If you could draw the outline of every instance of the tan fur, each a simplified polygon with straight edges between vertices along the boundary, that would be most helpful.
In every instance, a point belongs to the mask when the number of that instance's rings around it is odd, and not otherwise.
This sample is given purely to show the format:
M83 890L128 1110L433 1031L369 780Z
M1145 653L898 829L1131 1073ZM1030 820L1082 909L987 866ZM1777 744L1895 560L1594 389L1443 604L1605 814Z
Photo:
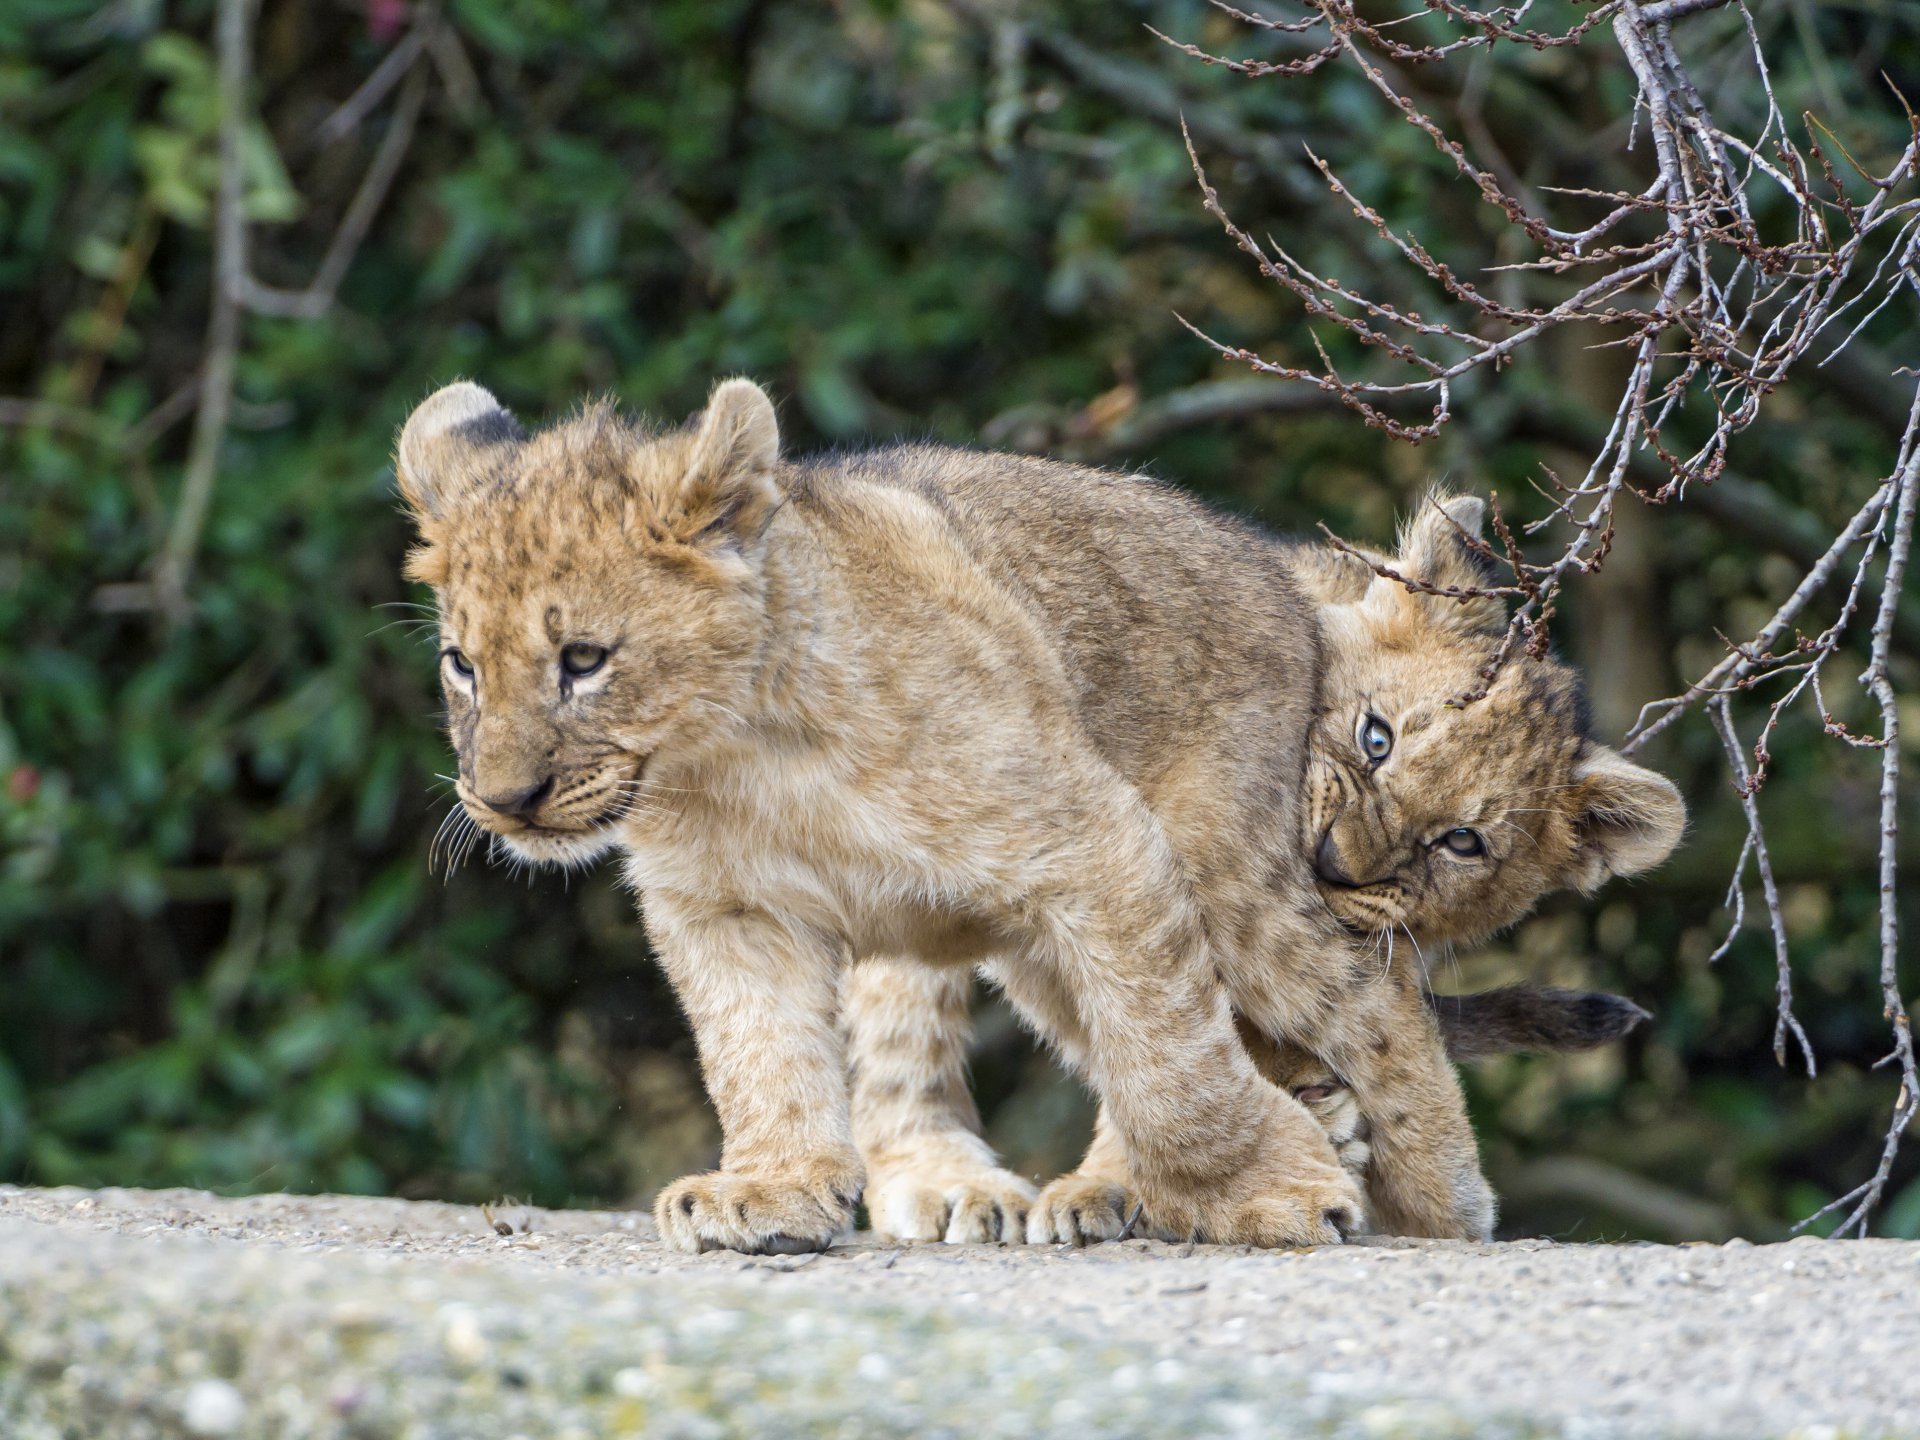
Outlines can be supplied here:
M1361 1216L1360 1193L1303 1105L1261 1080L1234 1029L1234 1007L1264 1033L1299 1038L1338 1067L1373 1122L1375 1151L1419 1183L1387 1199L1424 1233L1483 1234L1491 1213L1454 1081L1416 983L1372 970L1366 945L1334 921L1301 860L1302 782L1316 668L1315 617L1267 542L1152 484L1044 462L917 447L792 464L780 460L772 405L751 383L728 381L687 428L648 434L601 407L530 437L467 385L428 400L400 437L399 476L422 533L410 570L436 585L459 795L469 815L524 859L573 864L618 849L658 954L690 1018L724 1135L721 1170L667 1187L655 1212L676 1247L772 1250L825 1246L846 1224L864 1172L847 1116L846 1050L834 1023L848 957L991 966L1025 1015L1087 1076L1102 1099L1133 1190L1164 1230L1231 1242L1289 1244L1334 1239ZM560 661L583 647L605 663L570 677Z
M1326 1133L1344 1167L1362 1186L1370 1182L1372 1153L1370 1142L1371 1128L1354 1093L1324 1061L1302 1046L1274 1040L1242 1025L1242 1037L1263 1076L1304 1104Z
M1419 596L1330 545L1285 551L1285 563L1320 608L1324 667L1309 759L1310 799L1300 845L1312 857L1331 836L1332 861L1371 864L1366 886L1318 882L1321 899L1354 933L1369 936L1369 960L1386 988L1424 982L1429 951L1440 944L1470 940L1512 921L1554 887L1589 888L1607 873L1632 873L1664 857L1679 839L1685 812L1672 785L1585 739L1575 675L1557 663L1520 660L1504 670L1488 696L1461 709L1448 703L1476 688L1504 618L1497 601ZM1424 1234L1437 1192L1458 1184L1465 1167L1438 1165L1393 1137L1369 1173L1371 1123L1343 1070L1303 1043L1243 1024L1242 1031L1263 1074L1304 1101L1356 1177L1368 1173L1376 1222L1383 1228ZM1561 992L1520 992L1475 1012L1476 1034L1455 1021L1450 1037L1458 1054L1521 1049L1543 1037L1554 1048L1579 1048L1623 1033L1641 1013L1624 1001ZM1129 1201L1124 1152L1104 1122L1084 1163L1044 1192L1029 1228L1031 1239L1081 1241L1118 1234ZM939 1238L939 1208L913 1179L913 1146L950 1150L955 1129L916 1115L910 1143L894 1139L894 1119L866 1112L856 1088L854 1123L875 1180L894 1200L894 1211L873 1213L878 1230L902 1239ZM1400 573L1447 587L1483 584L1465 537L1479 533L1479 502L1435 496L1409 528L1397 555L1368 556ZM1395 724L1395 751L1376 766L1355 750L1359 724L1375 713ZM1488 836L1485 856L1459 858L1434 842L1463 823ZM903 971L894 974L899 1008L921 1009L923 980ZM1350 1014L1327 1028L1350 1058L1359 1052ZM1410 1070L1398 1082L1414 1093L1443 1090L1437 1075ZM947 1165L941 1193L968 1199ZM893 1212L928 1216L917 1226L897 1227ZM871 986L862 997L877 1008L887 1000ZM1403 1009L1399 1022L1418 1028L1424 1020Z

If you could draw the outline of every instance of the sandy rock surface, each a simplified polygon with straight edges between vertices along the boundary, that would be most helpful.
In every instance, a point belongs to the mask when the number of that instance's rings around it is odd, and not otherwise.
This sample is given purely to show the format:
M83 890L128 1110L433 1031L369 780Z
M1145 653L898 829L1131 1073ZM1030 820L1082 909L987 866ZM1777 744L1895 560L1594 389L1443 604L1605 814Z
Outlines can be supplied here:
M1920 1437L1920 1243L1887 1241L1681 1247L1390 1242L1281 1253L1134 1241L1084 1250L853 1244L813 1257L668 1254L643 1215L478 1208L341 1197L218 1198L205 1193L0 1189L0 1434L11 1440L212 1436L572 1440L604 1436L1310 1436L1403 1437L1530 1436Z

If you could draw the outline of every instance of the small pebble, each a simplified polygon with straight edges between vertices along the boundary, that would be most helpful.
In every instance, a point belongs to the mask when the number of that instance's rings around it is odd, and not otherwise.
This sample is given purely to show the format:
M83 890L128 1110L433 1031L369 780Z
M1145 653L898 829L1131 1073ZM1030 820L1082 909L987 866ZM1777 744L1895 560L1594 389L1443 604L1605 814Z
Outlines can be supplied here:
M461 1305L451 1305L443 1308L443 1344L446 1351L452 1358L466 1364L478 1364L487 1354L488 1346L477 1319L471 1311Z
M246 1401L232 1384L220 1379L206 1379L195 1382L187 1391L182 1408L182 1421L189 1434L198 1437L220 1437L236 1433L245 1421Z
M629 1399L643 1399L652 1393L656 1387L653 1379L645 1370L638 1367L626 1367L616 1372L612 1378L612 1389L617 1396Z

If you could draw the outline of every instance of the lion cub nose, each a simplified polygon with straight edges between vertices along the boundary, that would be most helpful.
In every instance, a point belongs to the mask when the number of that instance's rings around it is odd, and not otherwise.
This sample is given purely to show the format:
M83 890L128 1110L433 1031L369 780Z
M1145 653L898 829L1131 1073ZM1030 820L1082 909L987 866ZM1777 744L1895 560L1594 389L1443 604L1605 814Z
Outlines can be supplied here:
M479 800L490 809L498 813L522 819L535 809L552 791L555 778L550 774L536 785L518 791L478 795Z
M1321 837L1315 851L1313 865L1316 873L1320 879L1329 884L1351 888L1357 884L1350 873L1344 868L1330 827Z

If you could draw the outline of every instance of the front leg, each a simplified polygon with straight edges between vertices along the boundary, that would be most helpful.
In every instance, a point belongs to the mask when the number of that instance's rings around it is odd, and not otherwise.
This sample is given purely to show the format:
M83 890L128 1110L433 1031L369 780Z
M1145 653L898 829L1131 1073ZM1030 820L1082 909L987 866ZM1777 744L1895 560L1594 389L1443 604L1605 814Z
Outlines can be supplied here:
M1087 845L1063 845L1051 855L1053 884L1033 886L1029 944L998 967L1010 999L1086 1073L1110 1117L1111 1141L1156 1233L1274 1247L1337 1242L1363 1222L1360 1191L1335 1158L1324 1134L1301 1105L1260 1078L1239 1037L1188 882L1145 808L1118 804L1077 828ZM1035 1207L1052 1207L1049 1190Z
M857 962L842 976L841 1011L849 1055L853 1132L867 1170L866 1204L874 1231L884 1239L962 1243L1021 1240L1034 1186L999 1165L984 1137L967 1081L966 1048L971 1026L969 969L959 965L938 967L910 960L874 958Z
M1276 1042L1241 1019L1239 1023L1240 1034L1262 1076L1301 1102L1328 1136L1342 1165L1357 1182L1366 1184L1371 1153L1369 1123L1352 1092L1323 1060L1297 1044Z
M642 898L648 931L696 1035L707 1090L723 1127L721 1169L683 1179L663 1189L654 1208L662 1237L680 1251L731 1249L754 1253L819 1251L848 1231L863 1176L850 1132L843 1052L835 1025L836 983L842 949L830 938L753 907L720 908L684 897L649 893Z

